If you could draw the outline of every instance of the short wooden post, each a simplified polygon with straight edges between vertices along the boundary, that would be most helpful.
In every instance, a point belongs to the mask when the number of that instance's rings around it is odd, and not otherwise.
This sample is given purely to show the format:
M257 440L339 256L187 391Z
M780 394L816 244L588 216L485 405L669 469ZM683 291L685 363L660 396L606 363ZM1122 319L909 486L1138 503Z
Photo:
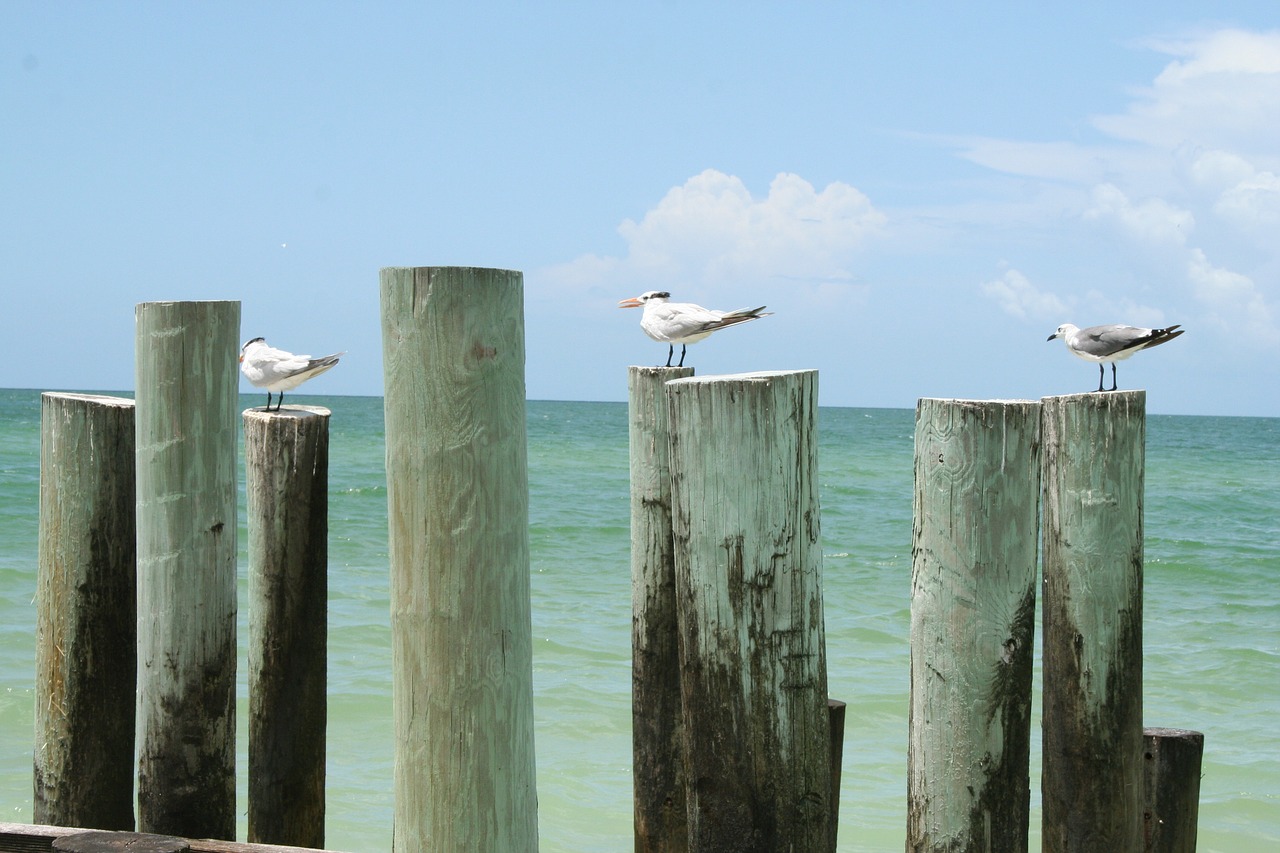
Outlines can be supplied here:
M1195 853L1198 829L1198 805L1204 741L1204 735L1198 731L1149 727L1144 730L1144 853Z
M1027 851L1030 795L1029 772L1040 479L1040 403L1022 401L919 400L916 417L911 634L911 684L908 765L908 852Z
M1051 396L1043 400L1044 473L1043 728L1042 839L1044 853L1080 853L1103 850L1121 852L1142 850L1143 777L1142 706L1142 617L1145 391Z
M208 838L235 838L235 717L237 514L236 510L237 366L240 308L239 302L153 302L136 307L136 457L138 564L138 780L139 826L144 832Z
M821 582L816 436L817 371L788 371L676 380L667 384L670 405L672 501L686 743L690 850L696 853L828 850L831 840L830 738Z
M629 373L630 506L631 510L633 783L634 797L634 850L638 853L683 853L688 850L688 839L679 668L669 462L669 421L665 382L693 375L693 367L631 367Z
M533 731L527 463L524 367L523 284L520 272L469 268L386 268L381 273L392 608L395 753L394 849L399 853L459 851L536 851L537 825Z
M131 830L134 825L133 796L136 654L134 403L126 398L46 392L43 396L39 515L33 817L40 824Z
M327 678L327 505L329 409L293 405L276 413L255 409L244 410L249 572L249 655L248 838L250 842L317 848L324 847Z
M188 853L191 844L185 839L171 836L125 832L82 832L53 839L52 850L62 853L143 853Z
M847 703L829 699L828 704L830 735L830 767L831 839L830 852L834 853L837 849L838 827L844 741Z

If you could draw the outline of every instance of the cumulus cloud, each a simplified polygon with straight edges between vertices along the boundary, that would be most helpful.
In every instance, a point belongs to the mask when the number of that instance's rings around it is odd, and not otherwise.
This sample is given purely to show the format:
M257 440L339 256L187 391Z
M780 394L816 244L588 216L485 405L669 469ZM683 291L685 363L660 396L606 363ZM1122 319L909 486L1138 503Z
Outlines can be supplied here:
M1058 322L1069 312L1066 304L1054 294L1037 289L1024 274L1015 269L1008 269L1001 278L981 284L983 294L996 301L1005 312L1020 319L1050 322Z
M1153 198L1134 204L1126 194L1113 184L1107 183L1095 187L1092 195L1093 205L1082 214L1086 220L1099 220L1115 223L1131 237L1146 243L1184 244L1196 224L1193 214L1159 198Z
M1232 338L1239 341L1251 340L1264 346L1274 347L1280 344L1280 334L1275 325L1274 311L1263 293L1250 277L1230 270L1214 266L1200 249L1192 249L1188 259L1188 275L1197 298L1208 310L1207 319Z
M1162 149L1173 149L1187 143L1274 156L1277 133L1280 128L1280 31L1252 32L1225 28L1207 34L1151 41L1148 47L1178 58L1167 65L1149 87L1136 90L1134 100L1123 114L1094 116L1093 125L1111 137Z
M738 177L709 169L667 192L663 199L638 221L627 220L618 228L629 248L625 262L637 271L716 282L745 277L828 281L851 279L850 262L855 251L884 227L886 219L862 192L845 183L832 183L819 192L800 176L783 172L774 178L765 197L756 199Z

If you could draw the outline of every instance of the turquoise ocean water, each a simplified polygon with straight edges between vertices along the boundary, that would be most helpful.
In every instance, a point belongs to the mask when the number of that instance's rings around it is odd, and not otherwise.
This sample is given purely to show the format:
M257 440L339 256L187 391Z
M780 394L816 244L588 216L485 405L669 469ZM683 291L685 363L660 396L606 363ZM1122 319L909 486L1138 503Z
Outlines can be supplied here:
M1146 725L1198 729L1207 736L1200 809L1200 851L1264 853L1280 847L1280 419L1151 416L1147 423L1144 703ZM541 849L546 853L601 853L631 850L630 618L628 458L626 404L534 402L528 405L536 747ZM819 416L825 612L831 696L848 702L839 851L900 851L905 841L913 411L823 408ZM378 397L289 397L331 409L329 710L327 847L354 852L390 850L392 810L391 668L382 402ZM0 391L0 821L30 822L40 403L36 391ZM247 616L242 496L240 707L247 708L244 656ZM1032 850L1038 850L1039 732L1034 733ZM247 722L240 724L240 837L243 841ZM263 403L256 394L241 399L245 408Z

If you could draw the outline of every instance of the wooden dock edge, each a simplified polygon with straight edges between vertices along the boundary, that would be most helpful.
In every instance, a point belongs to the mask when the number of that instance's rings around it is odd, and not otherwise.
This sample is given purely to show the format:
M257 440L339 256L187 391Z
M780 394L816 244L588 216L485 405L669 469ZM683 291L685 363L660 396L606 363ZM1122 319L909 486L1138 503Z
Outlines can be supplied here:
M30 851L51 851L54 840L61 837L91 830L77 828L0 822L0 853L26 853ZM188 839L192 853L337 853L341 852L288 846L240 843L215 840Z

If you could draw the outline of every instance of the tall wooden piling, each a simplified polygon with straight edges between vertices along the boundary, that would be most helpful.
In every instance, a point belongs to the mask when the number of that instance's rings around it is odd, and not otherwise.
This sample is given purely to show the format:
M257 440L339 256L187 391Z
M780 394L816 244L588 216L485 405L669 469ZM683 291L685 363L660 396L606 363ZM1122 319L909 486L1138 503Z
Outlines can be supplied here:
M634 850L638 853L683 853L688 850L688 834L675 585L669 459L669 419L665 382L694 375L693 367L633 367L629 369L629 410L632 618L632 704L634 819Z
M61 393L42 394L42 433L40 462L33 819L41 824L131 831L134 825L133 792L136 656L136 584L134 434L134 402L123 398Z
M397 852L490 851L521 853L538 849L534 760L522 274L513 271L438 267L382 269L381 278L392 606L395 751L394 846Z
M327 510L329 409L293 405L276 413L253 408L244 412L249 573L249 653L248 838L250 842L317 848L324 847L327 674Z
M1143 732L1144 748L1144 853L1195 853L1198 833L1198 805L1204 741L1204 734L1193 730L1148 727Z
M832 841L829 719L822 601L816 437L817 371L788 371L670 381L672 505L685 715L690 848L695 853L830 849Z
M1045 853L1085 853L1089 851L1138 851L1142 849L1143 777L1142 660L1143 519L1145 391L1050 396L1042 401L1044 450L1044 585L1042 842Z
M237 365L240 307L239 302L145 302L136 307L136 447L138 583L138 787L139 827L142 832L233 840L235 836L235 708L237 516L236 509Z
M911 685L908 766L908 852L1027 851L1030 795L1029 770L1040 480L1040 403L1021 401L972 401L921 399L916 414L911 634Z

